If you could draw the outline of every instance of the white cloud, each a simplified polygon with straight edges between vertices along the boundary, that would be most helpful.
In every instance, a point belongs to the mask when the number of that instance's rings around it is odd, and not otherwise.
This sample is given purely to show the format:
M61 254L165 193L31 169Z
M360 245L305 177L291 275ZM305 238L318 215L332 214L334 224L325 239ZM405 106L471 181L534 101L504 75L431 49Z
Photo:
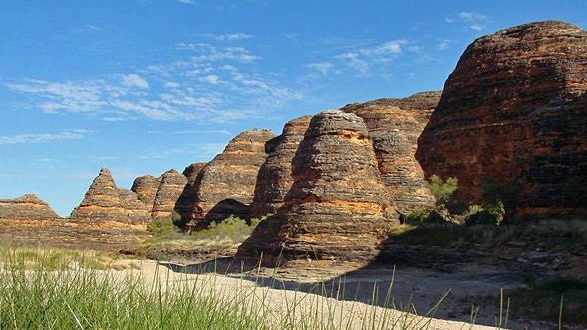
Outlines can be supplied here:
M214 62L232 60L243 62L252 62L261 58L250 53L246 48L240 47L217 47L213 45L205 43L179 43L176 49L185 50L190 50L196 53L191 59L198 62Z
M460 22L467 25L467 28L475 31L479 31L483 29L485 24L489 21L489 17L485 15L476 13L468 12L461 12L456 15L456 17L449 17L445 18L445 22L450 24Z
M359 51L364 55L374 57L380 57L394 54L398 54L403 51L402 46L408 43L406 40L397 40L395 41L390 41L376 46L372 48L362 49Z
M143 78L136 74L130 74L126 75L121 75L122 83L123 86L130 87L135 87L144 89L149 88L149 85L147 81Z
M164 134L169 135L167 134L176 135L201 135L206 134L204 135L215 134L220 134L224 135L233 136L234 134L233 132L226 130L179 130L177 131L147 131L148 134Z
M39 109L47 113L75 113L95 117L105 121L135 120L144 118L161 121L189 121L197 119L199 123L216 122L228 122L252 118L262 118L267 111L279 109L292 100L300 100L302 96L301 92L282 86L277 75L257 73L257 63L261 58L244 47L218 47L209 43L179 43L172 51L176 60L164 63L151 63L133 73L105 75L97 78L75 81L48 81L36 79L26 79L14 81L0 81L0 85L14 92L28 94L26 107L30 109Z
M220 80L218 75L208 75L201 78L200 77L200 81L205 82L211 84L218 84Z
M315 70L319 72L320 74L325 75L329 73L333 68L333 64L330 62L320 62L316 63L311 63L307 65L306 66Z
M235 41L244 40L252 38L253 37L249 35L244 33L234 33L230 34L204 34L204 36L218 41Z
M369 70L369 63L359 57L359 54L355 53L344 53L346 54L337 55L336 58L337 59L341 60L346 63L347 66L358 72L363 73L367 73Z
M440 50L446 50L448 49L450 45L450 41L448 40L443 40L438 44L437 49Z
M10 136L0 136L0 145L15 144L42 143L46 143L59 141L64 140L78 140L83 138L89 131L82 129L75 129L71 130L65 130L60 132L54 133L31 133L21 134Z
M417 53L421 52L421 48L415 45L415 43L405 39L398 39L375 44L362 40L353 43L347 40L341 40L342 45L333 44L332 49L346 50L346 52L335 54L328 60L311 63L304 65L317 73L305 75L305 78L310 79L316 78L321 75L332 74L346 74L350 72L363 76L377 72L385 74L381 71L389 69L389 63L393 62L396 58L408 52ZM361 45L358 47L350 46L354 44Z

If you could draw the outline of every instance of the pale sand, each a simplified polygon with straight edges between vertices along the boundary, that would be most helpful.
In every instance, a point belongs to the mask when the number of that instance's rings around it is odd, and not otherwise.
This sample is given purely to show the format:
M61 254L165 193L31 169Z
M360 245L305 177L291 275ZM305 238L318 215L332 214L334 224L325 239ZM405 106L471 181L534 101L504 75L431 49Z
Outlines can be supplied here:
M225 299L241 299L237 302L265 312L268 322L274 329L281 329L284 321L294 325L301 325L305 322L315 325L319 328L350 329L428 329L432 330L449 329L497 329L493 327L477 325L461 322L422 317L389 308L373 306L358 301L346 300L339 300L297 290L281 289L274 289L243 274L234 274L224 275L213 272L194 274L175 272L158 262L149 260L141 261L125 261L140 265L139 269L128 269L116 272L119 278L130 276L134 278L140 277L149 285L159 282L162 288L173 290L177 285L195 287L198 293L204 295L211 295Z

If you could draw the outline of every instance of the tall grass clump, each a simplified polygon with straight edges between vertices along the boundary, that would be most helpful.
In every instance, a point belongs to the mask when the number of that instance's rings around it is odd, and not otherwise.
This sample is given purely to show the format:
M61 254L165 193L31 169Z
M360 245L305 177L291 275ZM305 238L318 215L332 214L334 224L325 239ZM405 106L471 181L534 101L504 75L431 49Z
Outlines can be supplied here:
M175 273L157 264L148 264L152 272L145 272L134 269L122 272L111 269L103 270L84 268L79 262L73 267L52 270L44 269L42 261L35 263L33 267L26 267L21 253L16 252L3 254L3 263L0 269L0 329L235 329L356 329L426 329L437 306L426 317L419 317L408 310L398 311L376 306L378 288L374 286L371 306L355 301L344 301L344 281L340 281L336 294L329 292L324 284L318 284L311 290L272 290L273 285L268 286L242 279L225 277L217 274L195 274ZM387 291L385 301L391 301L391 291Z
M187 285L182 282L172 282L162 274L157 274L152 281L146 281L140 276L128 276L114 270L104 271L79 267L74 269L49 271L41 268L27 269L17 260L11 260L8 265L0 270L0 329L229 329L261 329L265 328L255 311L240 308L238 301L225 301L211 291L201 292L201 286Z

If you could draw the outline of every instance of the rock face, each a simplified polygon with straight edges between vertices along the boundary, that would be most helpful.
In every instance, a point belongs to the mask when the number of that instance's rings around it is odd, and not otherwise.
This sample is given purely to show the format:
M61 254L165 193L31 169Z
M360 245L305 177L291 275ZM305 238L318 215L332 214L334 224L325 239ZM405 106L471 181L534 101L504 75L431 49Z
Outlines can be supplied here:
M554 21L546 21L513 27L475 40L464 52L455 69L446 82L440 102L418 142L419 146L416 155L427 176L436 174L442 177L458 177L459 185L456 198L468 203L480 203L484 184L495 184L517 192L507 202L512 204L518 214L551 214L561 212L585 212L587 192L587 54L587 32L571 24Z
M282 206L275 215L260 223L249 239L240 246L237 253L237 257L257 260L263 255L263 263L273 265L277 263L277 259L290 260L311 258L328 260L332 259L356 261L365 261L377 255L378 247L389 225L397 221L393 207L389 203L389 198L380 178L372 143L368 136L367 129L362 119L356 115L337 111L325 111L313 117L292 162L292 175L294 182Z
M311 116L305 116L290 121L284 126L282 134L271 140L266 151L269 155L259 170L254 195L253 201L251 205L251 217L256 218L260 218L266 215L275 213L282 205L286 196L294 181L291 172L291 162L299 146L310 123Z
M170 217L177 201L188 181L188 179L182 174L173 169L161 174L160 182L153 204L151 214L153 218Z
M198 181L198 176L201 170L205 167L206 163L193 163L188 166L184 169L183 174L187 179L187 182L184 187L174 206L174 210L181 216L182 222L177 225L183 226L189 221L193 220L192 217L196 213L195 208L196 199L195 182Z
M274 138L275 134L267 130L253 130L241 133L229 142L224 151L207 164L201 171L195 183L196 200L194 208L196 212L189 218L195 226L205 225L214 220L221 220L233 215L243 218L250 218L249 206L253 199L257 175L260 167L266 159L265 146L268 141Z
M152 207L160 184L160 178L156 178L150 175L145 175L135 179L131 188L131 191L135 192L140 200L147 206Z
M99 174L93 181L80 204L71 214L71 218L95 221L115 221L135 223L143 223L149 220L151 208L140 201L136 193L130 190L117 188L113 178L109 170L103 167Z
M48 204L33 194L25 194L27 195L13 199L0 199L0 219L29 220L50 220L60 218L51 208Z
M391 198L397 209L403 213L433 205L434 199L430 191L422 169L415 157L417 146L417 140L427 123L433 110L437 105L441 94L440 90L415 94L407 98L399 99L382 99L359 104L352 104L342 107L342 111L356 114L364 120L373 143L383 181Z

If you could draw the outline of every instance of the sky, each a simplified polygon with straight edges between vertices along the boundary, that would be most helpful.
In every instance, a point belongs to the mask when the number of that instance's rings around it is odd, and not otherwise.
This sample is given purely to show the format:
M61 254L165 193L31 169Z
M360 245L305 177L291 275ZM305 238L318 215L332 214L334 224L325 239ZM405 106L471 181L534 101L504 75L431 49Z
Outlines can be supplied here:
M504 0L496 1L281 0L79 0L2 0L0 9L0 198L14 198L32 192L48 203L60 216L68 216L81 201L90 184L103 166L110 169L118 186L129 189L136 177L148 174L157 176L172 168L182 171L190 163L210 161L234 136L245 130L265 128L279 134L287 121L304 115L385 97L405 97L421 91L440 90L466 47L478 37L520 24L551 19L567 21L585 29L587 25L587 1Z

